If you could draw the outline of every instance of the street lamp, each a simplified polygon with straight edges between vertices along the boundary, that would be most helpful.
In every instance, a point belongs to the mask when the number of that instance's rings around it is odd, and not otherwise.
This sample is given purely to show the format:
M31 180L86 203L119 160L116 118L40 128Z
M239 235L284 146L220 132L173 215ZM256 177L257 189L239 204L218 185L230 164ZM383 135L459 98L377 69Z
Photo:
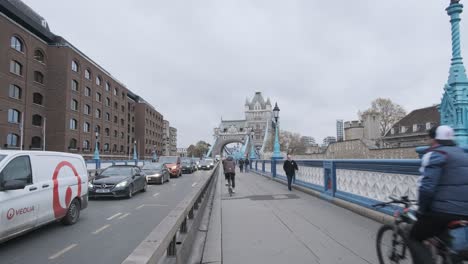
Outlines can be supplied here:
M275 137L273 154L272 159L282 159L280 148L279 139L279 114L280 110L277 104L276 102L273 111L275 122Z
M254 140L254 133L252 129L251 134L251 145L250 156L250 160L252 160L256 159L256 156L254 148L254 143L253 138Z
M94 156L93 158L94 160L98 160L100 159L99 154L99 150L98 141L99 133L96 127L95 137L96 135L95 146Z
M153 162L156 162L157 159L156 146L155 144L153 147L153 158L152 156Z
M136 147L137 142L135 139L134 143L134 147L133 160L135 160L136 162L137 158L137 145Z

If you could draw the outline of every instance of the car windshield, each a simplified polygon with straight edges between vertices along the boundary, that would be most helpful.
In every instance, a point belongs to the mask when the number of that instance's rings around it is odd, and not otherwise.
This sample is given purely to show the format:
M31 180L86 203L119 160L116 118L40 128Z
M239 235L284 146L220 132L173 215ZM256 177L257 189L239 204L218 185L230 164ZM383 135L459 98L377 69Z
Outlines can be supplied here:
M159 163L167 164L168 163L177 163L177 159L179 158L175 157L169 157L165 156L167 157L160 157L159 159Z
M0 161L2 161L6 156L7 155L0 155Z
M132 173L133 167L110 167L106 169L101 173L101 176L111 177L116 176L128 176L132 175Z
M213 160L211 159L206 159L205 161L208 163L213 163Z
M146 172L155 171L161 171L163 167L162 168L163 164L159 163L155 164L145 164L142 168L142 170Z

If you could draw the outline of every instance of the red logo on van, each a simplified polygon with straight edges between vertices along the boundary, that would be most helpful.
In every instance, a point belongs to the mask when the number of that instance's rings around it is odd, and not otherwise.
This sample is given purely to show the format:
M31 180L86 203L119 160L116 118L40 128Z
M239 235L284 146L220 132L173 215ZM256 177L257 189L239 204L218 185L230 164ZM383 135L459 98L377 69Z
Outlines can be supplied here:
M53 206L55 218L59 218L63 217L66 213L69 204L70 204L72 196L72 190L70 186L66 189L65 200L65 208L62 207L60 203L58 176L60 171L63 167L68 167L72 170L74 174L77 179L78 185L78 190L77 197L81 197L81 178L75 168L71 163L66 161L61 161L55 169L53 176L54 187L53 188Z
M12 208L11 208L7 211L7 215L6 215L8 220L14 219L13 218L15 215L15 210Z

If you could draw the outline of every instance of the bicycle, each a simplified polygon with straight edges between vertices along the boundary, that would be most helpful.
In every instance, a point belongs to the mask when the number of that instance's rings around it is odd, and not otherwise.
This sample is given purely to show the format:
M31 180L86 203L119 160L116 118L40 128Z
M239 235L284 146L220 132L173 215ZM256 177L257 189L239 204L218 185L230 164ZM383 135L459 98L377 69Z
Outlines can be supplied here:
M408 235L412 225L417 221L417 216L410 210L410 206L418 204L416 200L410 200L406 195L400 198L392 197L392 196L388 198L392 201L373 205L374 208L383 207L395 204L400 204L405 206L394 211L394 223L391 225L383 225L379 230L377 234L376 241L377 253L380 264L391 263L399 264L400 263L414 263L414 251L408 241ZM425 243L429 248L432 254L433 263L440 264L459 264L463 263L460 259L467 260L465 256L460 256L458 253L451 249L443 239L439 237L435 237L425 241ZM382 240L386 232L391 232L391 246L386 256L383 255L382 248ZM451 222L448 227L449 230L459 228L464 226L468 226L468 221L462 220ZM455 258L460 260L456 262L451 261ZM387 261L384 261L384 256Z
M232 182L232 178L231 180L232 175L228 175L227 182L228 192L231 197L232 197L232 196L234 192L233 193Z

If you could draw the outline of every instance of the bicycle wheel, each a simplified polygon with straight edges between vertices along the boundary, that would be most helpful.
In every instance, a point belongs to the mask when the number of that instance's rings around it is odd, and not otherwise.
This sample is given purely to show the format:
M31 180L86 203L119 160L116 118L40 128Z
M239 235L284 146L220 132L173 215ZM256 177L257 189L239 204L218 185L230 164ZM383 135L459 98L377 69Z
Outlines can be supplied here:
M378 258L380 264L413 264L413 257L402 231L398 230L397 234L394 233L394 227L390 225L383 225L379 230L377 234L376 241L377 252Z

